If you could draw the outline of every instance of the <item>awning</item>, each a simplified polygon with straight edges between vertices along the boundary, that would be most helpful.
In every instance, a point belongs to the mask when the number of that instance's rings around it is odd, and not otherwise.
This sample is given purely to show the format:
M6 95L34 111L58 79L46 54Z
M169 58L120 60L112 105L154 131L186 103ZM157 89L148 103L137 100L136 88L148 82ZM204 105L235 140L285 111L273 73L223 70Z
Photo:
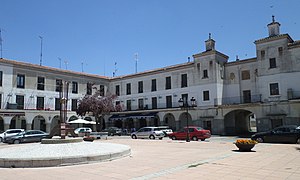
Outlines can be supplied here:
M137 113L121 114L115 114L113 115L108 119L113 120L123 120L129 118L135 119L148 118L152 118L156 116L157 114L157 112L144 112L146 113L142 112L144 113Z

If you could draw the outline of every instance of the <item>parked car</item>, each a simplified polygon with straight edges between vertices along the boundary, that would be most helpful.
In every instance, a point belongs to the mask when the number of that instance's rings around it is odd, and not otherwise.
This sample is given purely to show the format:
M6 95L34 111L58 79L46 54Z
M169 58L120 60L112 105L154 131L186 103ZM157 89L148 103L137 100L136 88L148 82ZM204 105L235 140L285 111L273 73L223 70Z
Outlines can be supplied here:
M79 135L81 133L91 133L92 131L92 129L87 127L81 127L74 130L75 135L76 134Z
M21 132L24 132L24 129L9 129L4 132L0 134L0 142L3 142L6 137L8 137L16 135Z
M173 133L173 131L170 127L166 126L159 126L158 128L164 132L165 136L166 137Z
M200 139L201 141L205 141L204 140L211 137L211 133L210 130L206 130L201 127L193 126L191 126L187 127L189 128L185 127L181 130L180 131L171 133L169 136L172 140L185 140L187 136L188 128L189 130L189 139L193 140L194 141L198 141Z
M132 133L131 134L131 138L134 139L140 138L144 139L148 138L150 139L154 139L158 138L159 139L163 139L164 135L163 131L162 131L157 127L144 127L140 129L139 130Z
M122 132L123 131L119 128L115 127L111 127L107 128L101 131L104 132L108 132L109 137L110 136L112 136L116 135L121 136Z
M50 137L49 136L49 134L39 130L29 130L21 132L16 135L8 137L7 136L4 140L5 143L14 144L24 143L31 142L41 142L42 139Z
M251 139L254 140L258 141L260 143L264 142L271 143L295 143L300 144L300 126L294 125L288 125L284 126L281 126L269 131L256 133L253 135L252 135Z

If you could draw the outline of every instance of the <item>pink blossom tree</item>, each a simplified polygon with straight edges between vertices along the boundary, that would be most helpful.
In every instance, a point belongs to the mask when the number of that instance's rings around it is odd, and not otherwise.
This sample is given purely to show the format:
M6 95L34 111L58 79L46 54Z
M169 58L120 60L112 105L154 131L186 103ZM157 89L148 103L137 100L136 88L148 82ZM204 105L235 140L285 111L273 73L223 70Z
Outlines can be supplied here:
M96 91L96 93L92 95L86 95L82 98L84 99L79 100L79 104L76 113L81 116L85 116L86 114L91 112L95 118L96 122L96 130L100 132L103 128L103 116L108 114L112 112L122 111L121 105L115 105L114 106L113 101L118 96L107 93L107 95L105 96L100 96L100 91Z

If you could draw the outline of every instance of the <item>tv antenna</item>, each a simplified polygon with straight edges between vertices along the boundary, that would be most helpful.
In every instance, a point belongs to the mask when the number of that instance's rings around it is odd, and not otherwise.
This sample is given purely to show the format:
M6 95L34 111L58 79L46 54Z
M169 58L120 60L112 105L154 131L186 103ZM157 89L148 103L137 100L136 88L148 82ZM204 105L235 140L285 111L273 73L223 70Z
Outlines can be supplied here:
M84 65L88 65L82 61L81 64L81 69L83 73L84 71Z
M2 45L2 40L3 42L2 37L2 29L0 27L0 46L1 56L1 60L3 58L2 53L3 52Z
M138 61L138 53L136 53L134 54L135 60L135 73L137 73L137 69Z
M66 60L64 61L66 70L69 68L67 68L68 62L68 61Z
M117 62L114 63L114 68L113 77L115 77L117 71L117 67L115 66L117 66Z
M59 67L61 70L61 63L62 59L59 57L58 56L59 63Z
M41 45L40 54L40 67L42 64L42 50L43 42L43 38L44 37L40 36L39 37L41 41Z

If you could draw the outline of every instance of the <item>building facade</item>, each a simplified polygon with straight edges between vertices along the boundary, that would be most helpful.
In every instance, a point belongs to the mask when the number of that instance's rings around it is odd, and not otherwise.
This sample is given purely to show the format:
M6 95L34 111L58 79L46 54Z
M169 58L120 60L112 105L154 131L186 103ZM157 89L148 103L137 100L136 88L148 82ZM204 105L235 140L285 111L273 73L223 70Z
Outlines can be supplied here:
M68 121L76 118L77 101L86 94L93 94L98 87L104 96L107 92L118 95L115 103L123 106L123 111L104 116L106 126L115 126L129 130L133 128L137 129L146 126L156 126L165 125L177 130L187 125L197 125L211 130L213 134L233 135L268 130L280 125L293 124L300 125L300 41L295 41L287 34L280 34L280 24L273 19L268 26L269 35L254 42L256 46L256 57L242 60L237 59L233 62L228 61L228 56L215 49L215 42L210 36L205 43L205 51L193 55L193 59L189 62L134 74L110 78L106 77L57 69L25 63L2 59L0 61L0 93L1 97L0 130L11 128L41 129L49 132L52 127L59 122L59 101L58 84L62 82L69 82L68 95ZM179 107L179 99L187 100L189 104L191 99L196 100L196 106Z

